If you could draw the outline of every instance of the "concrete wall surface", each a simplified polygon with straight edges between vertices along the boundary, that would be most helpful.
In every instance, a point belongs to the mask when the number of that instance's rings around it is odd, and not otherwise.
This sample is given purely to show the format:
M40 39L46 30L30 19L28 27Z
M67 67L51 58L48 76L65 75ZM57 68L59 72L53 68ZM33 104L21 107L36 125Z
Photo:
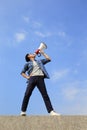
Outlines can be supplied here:
M28 116L24 117L20 116L0 116L0 130L87 130L87 116Z

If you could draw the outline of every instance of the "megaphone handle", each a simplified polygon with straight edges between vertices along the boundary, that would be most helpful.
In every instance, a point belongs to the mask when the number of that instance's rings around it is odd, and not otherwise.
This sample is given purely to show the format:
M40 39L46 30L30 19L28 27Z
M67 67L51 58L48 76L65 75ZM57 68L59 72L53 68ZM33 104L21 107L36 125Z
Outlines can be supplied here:
M39 57L42 55L39 53L36 55Z
M34 52L37 54L39 53L40 49L38 49Z

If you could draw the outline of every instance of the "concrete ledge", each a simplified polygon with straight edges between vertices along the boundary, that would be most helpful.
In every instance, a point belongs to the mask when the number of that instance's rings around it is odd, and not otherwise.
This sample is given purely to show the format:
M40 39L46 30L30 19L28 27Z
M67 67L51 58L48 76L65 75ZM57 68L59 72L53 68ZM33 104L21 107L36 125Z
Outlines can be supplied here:
M87 130L87 116L59 116L61 117L55 116L28 116L24 117L18 116L0 116L0 130Z

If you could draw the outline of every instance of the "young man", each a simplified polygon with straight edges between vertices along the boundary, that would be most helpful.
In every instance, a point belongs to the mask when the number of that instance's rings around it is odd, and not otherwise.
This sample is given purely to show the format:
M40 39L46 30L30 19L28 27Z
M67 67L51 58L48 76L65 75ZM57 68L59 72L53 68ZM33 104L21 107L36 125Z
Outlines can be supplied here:
M35 59L36 55L37 54L26 54L25 58L27 63L25 65L21 73L22 76L27 79L27 86L23 100L21 110L21 114L19 115L24 116L26 116L26 112L29 100L32 94L33 89L34 91L34 89L36 85L41 94L43 98L45 105L47 109L48 113L50 113L50 115L58 115L58 116L61 114L56 113L53 109L50 99L47 92L44 80L44 78L49 78L49 76L44 66L47 63L51 61L50 57L46 54L44 52L40 51L40 55L41 53L44 57L45 58L41 60L37 60ZM26 73L27 71L27 75Z

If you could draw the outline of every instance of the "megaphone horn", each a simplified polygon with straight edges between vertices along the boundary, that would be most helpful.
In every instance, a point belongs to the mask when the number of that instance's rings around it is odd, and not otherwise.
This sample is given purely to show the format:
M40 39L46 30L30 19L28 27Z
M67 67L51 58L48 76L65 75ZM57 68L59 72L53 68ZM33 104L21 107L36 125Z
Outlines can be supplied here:
M41 42L39 48L34 52L37 54L39 54L40 49L41 51L45 49L47 49L47 45L46 44L42 42L42 44Z
M47 45L45 43L41 43L38 49L43 50L47 48Z

